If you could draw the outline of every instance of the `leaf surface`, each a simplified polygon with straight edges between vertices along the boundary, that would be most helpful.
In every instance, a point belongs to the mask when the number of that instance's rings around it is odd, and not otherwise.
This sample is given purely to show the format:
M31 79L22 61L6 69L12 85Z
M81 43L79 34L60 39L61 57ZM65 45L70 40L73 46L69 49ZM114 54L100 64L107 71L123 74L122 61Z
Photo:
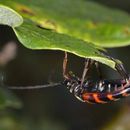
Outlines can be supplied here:
M116 47L130 45L130 17L126 12L115 9L108 8L104 6L98 4L92 1L86 0L33 0L5 0L1 0L1 4L2 3L9 6L18 12L24 17L28 18L32 20L41 26L48 29L52 29L58 32L58 33L62 33L79 38L83 40L91 42L99 46L106 47Z

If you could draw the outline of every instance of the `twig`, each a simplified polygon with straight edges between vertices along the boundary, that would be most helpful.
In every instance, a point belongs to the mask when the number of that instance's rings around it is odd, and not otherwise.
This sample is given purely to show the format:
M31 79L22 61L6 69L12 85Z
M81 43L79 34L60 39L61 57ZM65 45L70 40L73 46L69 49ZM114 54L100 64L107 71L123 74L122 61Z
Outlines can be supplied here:
M7 88L10 89L15 89L20 90L33 89L40 89L44 88L51 87L61 86L61 83L53 83L49 84L43 85L29 86L11 86Z

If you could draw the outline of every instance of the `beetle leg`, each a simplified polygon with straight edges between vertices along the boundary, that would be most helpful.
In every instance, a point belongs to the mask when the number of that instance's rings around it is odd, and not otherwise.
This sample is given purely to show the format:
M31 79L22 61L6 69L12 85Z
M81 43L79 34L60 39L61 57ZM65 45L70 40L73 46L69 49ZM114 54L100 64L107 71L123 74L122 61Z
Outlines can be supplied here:
M82 88L83 83L85 79L85 77L88 72L94 61L90 59L85 59L85 64L82 76L81 81L81 86Z
M67 56L67 52L65 52L65 54L63 62L63 76L65 79L69 79L67 72L66 74L67 66L68 59Z

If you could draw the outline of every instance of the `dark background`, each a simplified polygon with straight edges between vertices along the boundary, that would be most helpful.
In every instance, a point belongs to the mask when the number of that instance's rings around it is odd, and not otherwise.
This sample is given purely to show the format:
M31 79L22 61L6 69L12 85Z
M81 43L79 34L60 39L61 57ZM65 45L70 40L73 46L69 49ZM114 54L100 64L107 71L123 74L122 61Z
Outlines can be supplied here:
M14 108L7 108L0 111L0 130L102 130L106 130L110 128L112 130L118 130L119 128L122 130L129 130L130 126L128 122L130 120L129 115L130 109L129 111L130 98L129 98L103 105L92 105L78 101L68 90L65 86L58 86L56 87L51 87L42 89L32 90L11 90L11 92L17 96L23 104L23 107L18 109ZM1 49L7 42L12 41L16 42L18 48L17 53L17 57L5 66L0 68L4 76L4 81L2 81L6 87L7 85L23 86L43 84L46 84L50 82L59 82L63 81L62 72L62 65L64 54L64 52L58 51L48 51L46 50L42 51L30 50L24 47L18 42L16 37L11 28L4 26L0 26L0 37ZM114 57L121 60L124 64L128 72L130 72L130 68L129 53L130 47L128 46L126 47L117 48L111 49L107 49L109 54ZM68 69L74 72L77 76L81 77L84 65L84 59L71 54L69 54L69 64ZM113 8L118 8L125 11L130 12L130 0L121 1L123 0L111 0L107 1L101 0L92 0L98 2L106 6ZM117 78L118 74L114 71L105 65L101 65L102 70L105 78ZM91 72L91 76L95 78L95 69Z

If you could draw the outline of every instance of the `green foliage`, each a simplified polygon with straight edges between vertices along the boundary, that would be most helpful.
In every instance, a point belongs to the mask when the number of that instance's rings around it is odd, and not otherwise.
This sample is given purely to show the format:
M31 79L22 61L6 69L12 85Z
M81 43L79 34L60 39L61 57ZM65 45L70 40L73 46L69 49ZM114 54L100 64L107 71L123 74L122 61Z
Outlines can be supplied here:
M72 53L81 57L94 59L95 60L105 64L113 68L115 67L115 62L103 56L96 48L96 46L95 46L91 43L86 42L63 34L59 34L55 32L50 31L43 29L37 27L32 24L30 23L32 22L24 22L24 24L21 24L23 25L19 27L14 30L15 31L17 36L23 45L24 45L28 48L33 49L42 49L59 50L66 51ZM30 31L31 29L31 33Z
M13 9L9 9L8 7L1 6L1 10L0 21L1 24L6 24L12 27L22 44L31 49L42 49L61 50L73 53L81 57L87 58L91 58L107 65L113 68L115 67L115 63L109 59L103 56L97 49L104 50L98 46L106 47L111 47L124 46L130 44L130 38L129 34L130 34L129 27L130 19L129 15L120 10L109 9L98 4L90 1L80 0L68 0L64 1L60 0L36 0L38 1L33 0L29 1L23 0L16 1L18 0L11 1L13 0L1 0L1 4L7 5ZM21 15L24 19L22 21ZM20 27L20 25L23 21L23 23ZM40 30L39 26L42 28ZM14 9L15 11L11 10ZM14 12L17 11L18 13Z
M43 28L39 28L36 23L35 23L24 17L24 22L20 26L16 27L13 25L15 24L14 22L12 27L7 21L7 23L5 23L13 28L18 38L22 44L31 49L42 49L59 50L66 51L77 55L81 57L94 59L95 60L105 64L115 69L115 62L107 58L103 55L96 49L102 49L91 43L83 41L73 37L63 34L58 33L52 30L50 30ZM21 19L21 16L17 15L17 13L16 13L10 9L6 8L5 9L9 10L7 12L11 11L12 14L14 12L14 15L11 15L13 16L16 14L16 16L14 17L12 17L13 21L15 21L14 18ZM2 18L4 19L8 19L8 15ZM16 24L20 23L23 21L19 22L16 19ZM4 8L2 5L0 8ZM11 16L10 15L10 18L11 20ZM0 22L1 24L1 19Z
M58 33L62 33L76 37L103 47L115 47L129 45L130 43L130 16L126 13L125 12L114 9L110 9L106 7L100 5L92 1L86 0L33 0L29 1L25 0L5 0L1 0L1 4L2 3L9 6L15 10L19 13L25 18L25 17L32 20L38 24L40 24L42 27L52 29L58 32Z

